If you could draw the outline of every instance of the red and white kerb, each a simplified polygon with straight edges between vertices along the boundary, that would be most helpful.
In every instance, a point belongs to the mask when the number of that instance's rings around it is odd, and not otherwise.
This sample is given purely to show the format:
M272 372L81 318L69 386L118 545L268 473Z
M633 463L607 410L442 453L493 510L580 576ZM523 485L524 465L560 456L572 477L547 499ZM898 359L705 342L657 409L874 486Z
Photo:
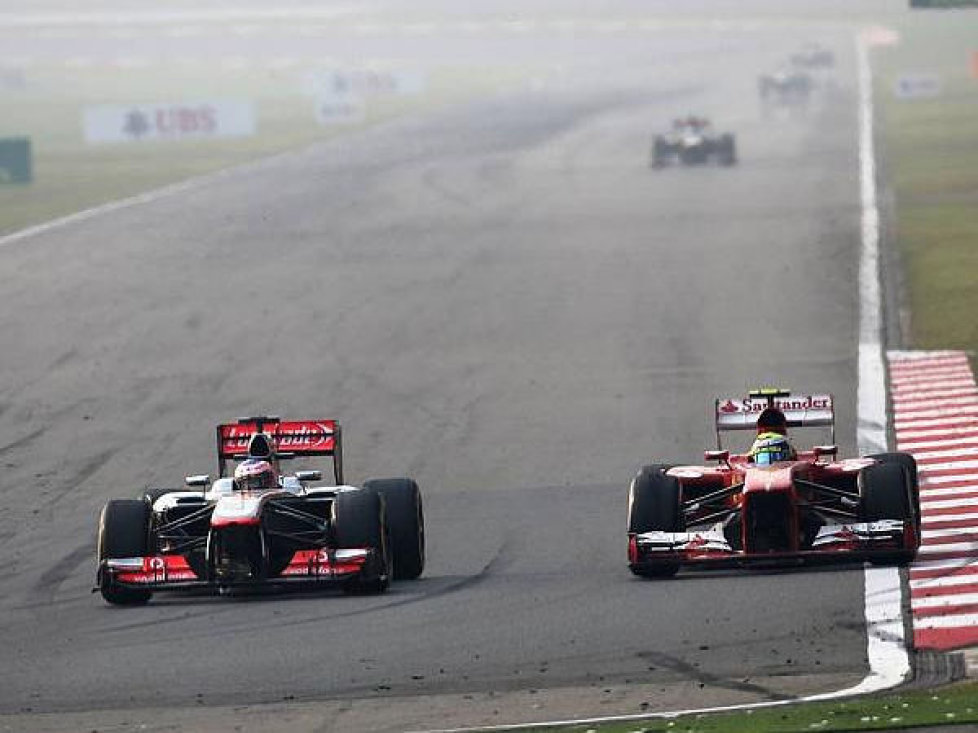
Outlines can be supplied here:
M919 472L922 530L922 542L917 558L909 570L915 648L945 650L978 644L978 388L966 355L961 351L918 352L894 352L888 353L896 448L915 455Z

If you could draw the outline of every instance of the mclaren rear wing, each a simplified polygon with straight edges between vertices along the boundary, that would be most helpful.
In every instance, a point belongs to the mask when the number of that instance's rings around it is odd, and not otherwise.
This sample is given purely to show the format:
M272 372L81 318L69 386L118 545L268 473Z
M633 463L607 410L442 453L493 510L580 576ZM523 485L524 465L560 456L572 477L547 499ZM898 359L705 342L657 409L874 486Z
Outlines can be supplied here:
M248 458L252 438L259 433L271 438L270 454L277 460L311 456L332 456L336 485L343 485L342 436L340 424L335 420L305 420L285 421L273 416L239 418L235 423L221 424L216 427L219 478L226 476L227 462Z
M789 428L806 427L826 427L831 430L832 438L831 443L835 442L835 422L833 398L831 394L793 395L788 390L776 389L758 389L750 392L747 398L717 398L715 405L715 422L718 448L722 449L721 433L729 431L756 429L758 416L768 407L780 409L784 414Z

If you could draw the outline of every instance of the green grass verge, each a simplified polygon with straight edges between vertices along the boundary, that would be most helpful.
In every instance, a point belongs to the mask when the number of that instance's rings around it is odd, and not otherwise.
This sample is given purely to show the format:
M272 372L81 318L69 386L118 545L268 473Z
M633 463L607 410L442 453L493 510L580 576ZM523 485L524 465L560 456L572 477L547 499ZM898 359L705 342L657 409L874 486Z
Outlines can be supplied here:
M22 71L23 87L7 88L0 96L0 137L31 137L35 180L29 185L0 184L0 233L10 232L72 212L275 153L301 147L411 111L460 100L510 85L525 78L526 69L458 69L432 71L423 95L378 97L368 100L366 119L352 126L321 127L314 119L312 98L302 94L302 78L310 69L247 71L212 69L205 73L154 68L120 70L47 68L32 68ZM86 106L99 104L181 102L215 98L252 100L256 107L257 134L251 138L199 141L153 142L87 145L82 136L82 115Z
M743 733L795 733L805 731L854 731L895 730L924 726L978 723L978 684L969 682L940 688L841 701L799 704L727 713L688 715L670 719L654 719L602 725L577 726L555 729L564 733L591 731L598 733ZM527 726L526 731L543 730Z
M882 124L882 142L889 181L895 195L896 241L904 265L910 321L909 345L915 348L978 351L978 113L978 82L970 68L970 54L978 49L978 12L915 13L898 27L902 37L900 45L876 52L878 110ZM940 76L944 85L941 96L931 99L898 100L893 93L893 85L901 74L932 73Z

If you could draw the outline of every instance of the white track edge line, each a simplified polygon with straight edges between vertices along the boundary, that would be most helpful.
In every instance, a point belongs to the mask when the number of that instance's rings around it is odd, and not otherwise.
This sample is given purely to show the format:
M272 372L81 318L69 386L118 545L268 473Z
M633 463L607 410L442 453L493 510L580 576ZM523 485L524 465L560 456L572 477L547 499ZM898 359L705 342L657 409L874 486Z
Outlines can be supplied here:
M859 274L860 304L857 441L860 455L887 450L886 431L885 372L883 355L879 269L879 217L876 199L876 170L873 146L872 82L867 45L856 35L859 93L859 153L862 217L862 231ZM912 672L905 640L901 580L898 567L865 567L864 593L869 673L861 682L848 688L794 699L664 712L597 717L568 720L428 730L422 733L467 733L595 724L678 717L684 715L767 708L807 702L822 701L881 691L902 684Z

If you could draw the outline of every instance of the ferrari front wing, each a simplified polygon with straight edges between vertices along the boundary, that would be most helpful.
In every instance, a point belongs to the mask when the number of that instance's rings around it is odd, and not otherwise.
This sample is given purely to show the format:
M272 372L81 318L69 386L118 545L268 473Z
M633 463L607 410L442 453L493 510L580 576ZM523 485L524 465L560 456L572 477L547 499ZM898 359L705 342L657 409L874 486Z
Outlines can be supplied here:
M916 533L912 523L901 520L881 520L876 522L829 525L822 526L810 546L796 551L748 552L732 547L721 529L716 527L705 530L677 533L656 531L632 534L629 539L629 564L633 569L658 565L669 565L719 567L777 560L849 559L854 560L868 559L916 548Z

